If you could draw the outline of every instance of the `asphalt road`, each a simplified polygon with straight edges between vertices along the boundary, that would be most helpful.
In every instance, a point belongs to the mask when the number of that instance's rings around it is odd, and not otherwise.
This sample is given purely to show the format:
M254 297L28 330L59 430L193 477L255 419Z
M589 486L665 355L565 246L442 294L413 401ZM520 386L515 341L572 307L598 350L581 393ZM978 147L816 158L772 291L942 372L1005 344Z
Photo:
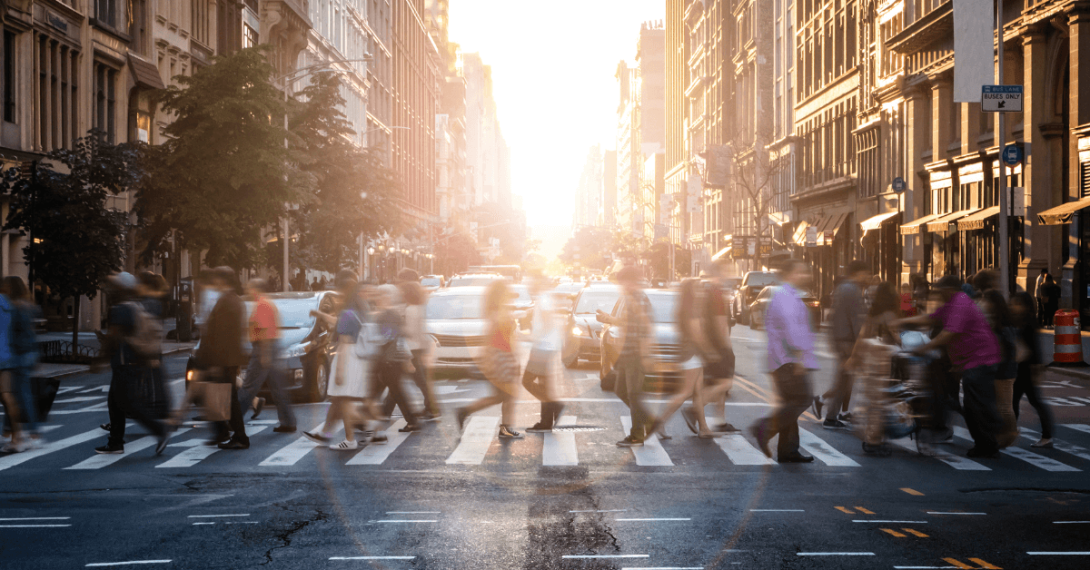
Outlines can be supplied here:
M180 568L588 569L593 568L1090 568L1090 388L1076 381L1046 384L1045 394L1065 404L1056 408L1060 449L1030 451L1028 436L999 460L962 460L968 442L958 439L944 447L949 463L899 448L888 458L865 456L854 433L826 431L805 416L801 427L812 435L806 449L820 459L809 465L764 464L748 436L710 441L693 438L678 417L667 426L672 439L637 450L618 448L626 407L598 388L596 363L582 363L561 381L573 429L504 443L493 438L498 408L483 411L468 426L485 437L458 436L453 409L487 390L480 382L457 380L437 383L445 418L422 432L350 453L315 448L296 434L274 434L275 411L272 406L250 427L252 447L245 451L214 451L199 445L207 433L198 425L178 435L162 457L156 457L140 427L130 429L125 456L96 456L92 448L105 442L105 374L65 378L47 435L51 445L33 454L0 456L0 566L3 570L101 567ZM771 390L763 369L763 336L742 326L734 329L740 376L729 397L728 420L741 428L768 411ZM324 418L325 404L298 406L300 427L312 428ZM822 344L822 371L813 380L822 389L831 380L832 357ZM524 428L537 420L537 407L524 396L517 425ZM167 359L168 375L180 391L184 355ZM1035 414L1026 406L1021 426L1039 431Z

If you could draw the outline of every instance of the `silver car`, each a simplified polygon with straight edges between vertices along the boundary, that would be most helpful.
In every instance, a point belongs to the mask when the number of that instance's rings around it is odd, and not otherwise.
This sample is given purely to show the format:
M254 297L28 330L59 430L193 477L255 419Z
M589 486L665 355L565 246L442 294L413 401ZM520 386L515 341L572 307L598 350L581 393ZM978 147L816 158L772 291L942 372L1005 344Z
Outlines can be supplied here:
M488 326L483 314L483 305L485 288L477 286L464 286L443 288L430 295L426 307L426 333L433 344L434 368L438 371L454 371L477 372L477 359L488 341L486 335Z
M676 310L679 293L674 290L645 290L651 306L651 322L653 336L650 343L651 355L656 364L654 369L645 371L647 391L657 393L672 393L678 390L682 382L682 374L690 370L702 368L703 364L695 353L686 357L683 353L680 336L676 321ZM608 324L603 326L600 342L601 362L600 376L604 378L615 373L614 366L622 349L618 327ZM611 311L612 316L617 317L624 313L625 299L622 295Z

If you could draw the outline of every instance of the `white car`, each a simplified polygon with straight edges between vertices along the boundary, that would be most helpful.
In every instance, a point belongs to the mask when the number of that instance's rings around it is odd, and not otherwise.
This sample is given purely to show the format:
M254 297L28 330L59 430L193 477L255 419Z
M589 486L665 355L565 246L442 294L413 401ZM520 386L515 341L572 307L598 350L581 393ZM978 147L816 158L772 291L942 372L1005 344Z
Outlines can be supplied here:
M473 286L443 288L430 295L426 307L426 332L433 345L433 367L437 370L477 372L477 358L488 342L486 335L488 326L483 314L483 304L485 287Z

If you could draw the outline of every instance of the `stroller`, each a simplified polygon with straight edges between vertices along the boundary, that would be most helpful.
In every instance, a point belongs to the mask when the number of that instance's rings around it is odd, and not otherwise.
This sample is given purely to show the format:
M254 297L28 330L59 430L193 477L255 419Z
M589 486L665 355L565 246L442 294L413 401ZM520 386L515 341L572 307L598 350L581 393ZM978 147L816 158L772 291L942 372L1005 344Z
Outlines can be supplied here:
M864 452L884 457L892 454L892 447L888 441L907 437L915 438L918 452L925 455L931 455L928 445L920 440L921 420L926 417L930 393L925 380L929 358L917 356L911 353L913 349L929 342L927 335L917 331L905 331L900 334L901 348L871 341L864 367L864 392L866 401L863 411L864 420L859 427Z

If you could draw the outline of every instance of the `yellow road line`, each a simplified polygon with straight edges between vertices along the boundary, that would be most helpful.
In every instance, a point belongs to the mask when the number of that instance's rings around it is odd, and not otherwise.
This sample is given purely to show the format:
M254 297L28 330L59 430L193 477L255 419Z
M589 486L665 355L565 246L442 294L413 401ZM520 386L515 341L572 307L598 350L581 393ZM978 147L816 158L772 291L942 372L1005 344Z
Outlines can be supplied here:
M924 496L924 494L920 492L910 488L904 487L906 488L904 488L899 489L906 493L911 495L918 496Z
M893 536L897 538L904 538L907 536L906 535L891 529L883 528L880 529L880 530Z
M908 528L902 528L901 530L905 531L918 537L926 538L930 536L914 529Z
M973 567L952 558L943 558L944 561L960 569L970 570L974 570Z
M835 509L836 509L847 514L856 514L851 510L842 506L836 506Z
M856 506L855 509L862 513L870 515L876 514L875 513L867 509L862 507Z
M969 560L977 564L981 569L988 570L1002 570L1001 568L988 563L978 558L969 558Z

